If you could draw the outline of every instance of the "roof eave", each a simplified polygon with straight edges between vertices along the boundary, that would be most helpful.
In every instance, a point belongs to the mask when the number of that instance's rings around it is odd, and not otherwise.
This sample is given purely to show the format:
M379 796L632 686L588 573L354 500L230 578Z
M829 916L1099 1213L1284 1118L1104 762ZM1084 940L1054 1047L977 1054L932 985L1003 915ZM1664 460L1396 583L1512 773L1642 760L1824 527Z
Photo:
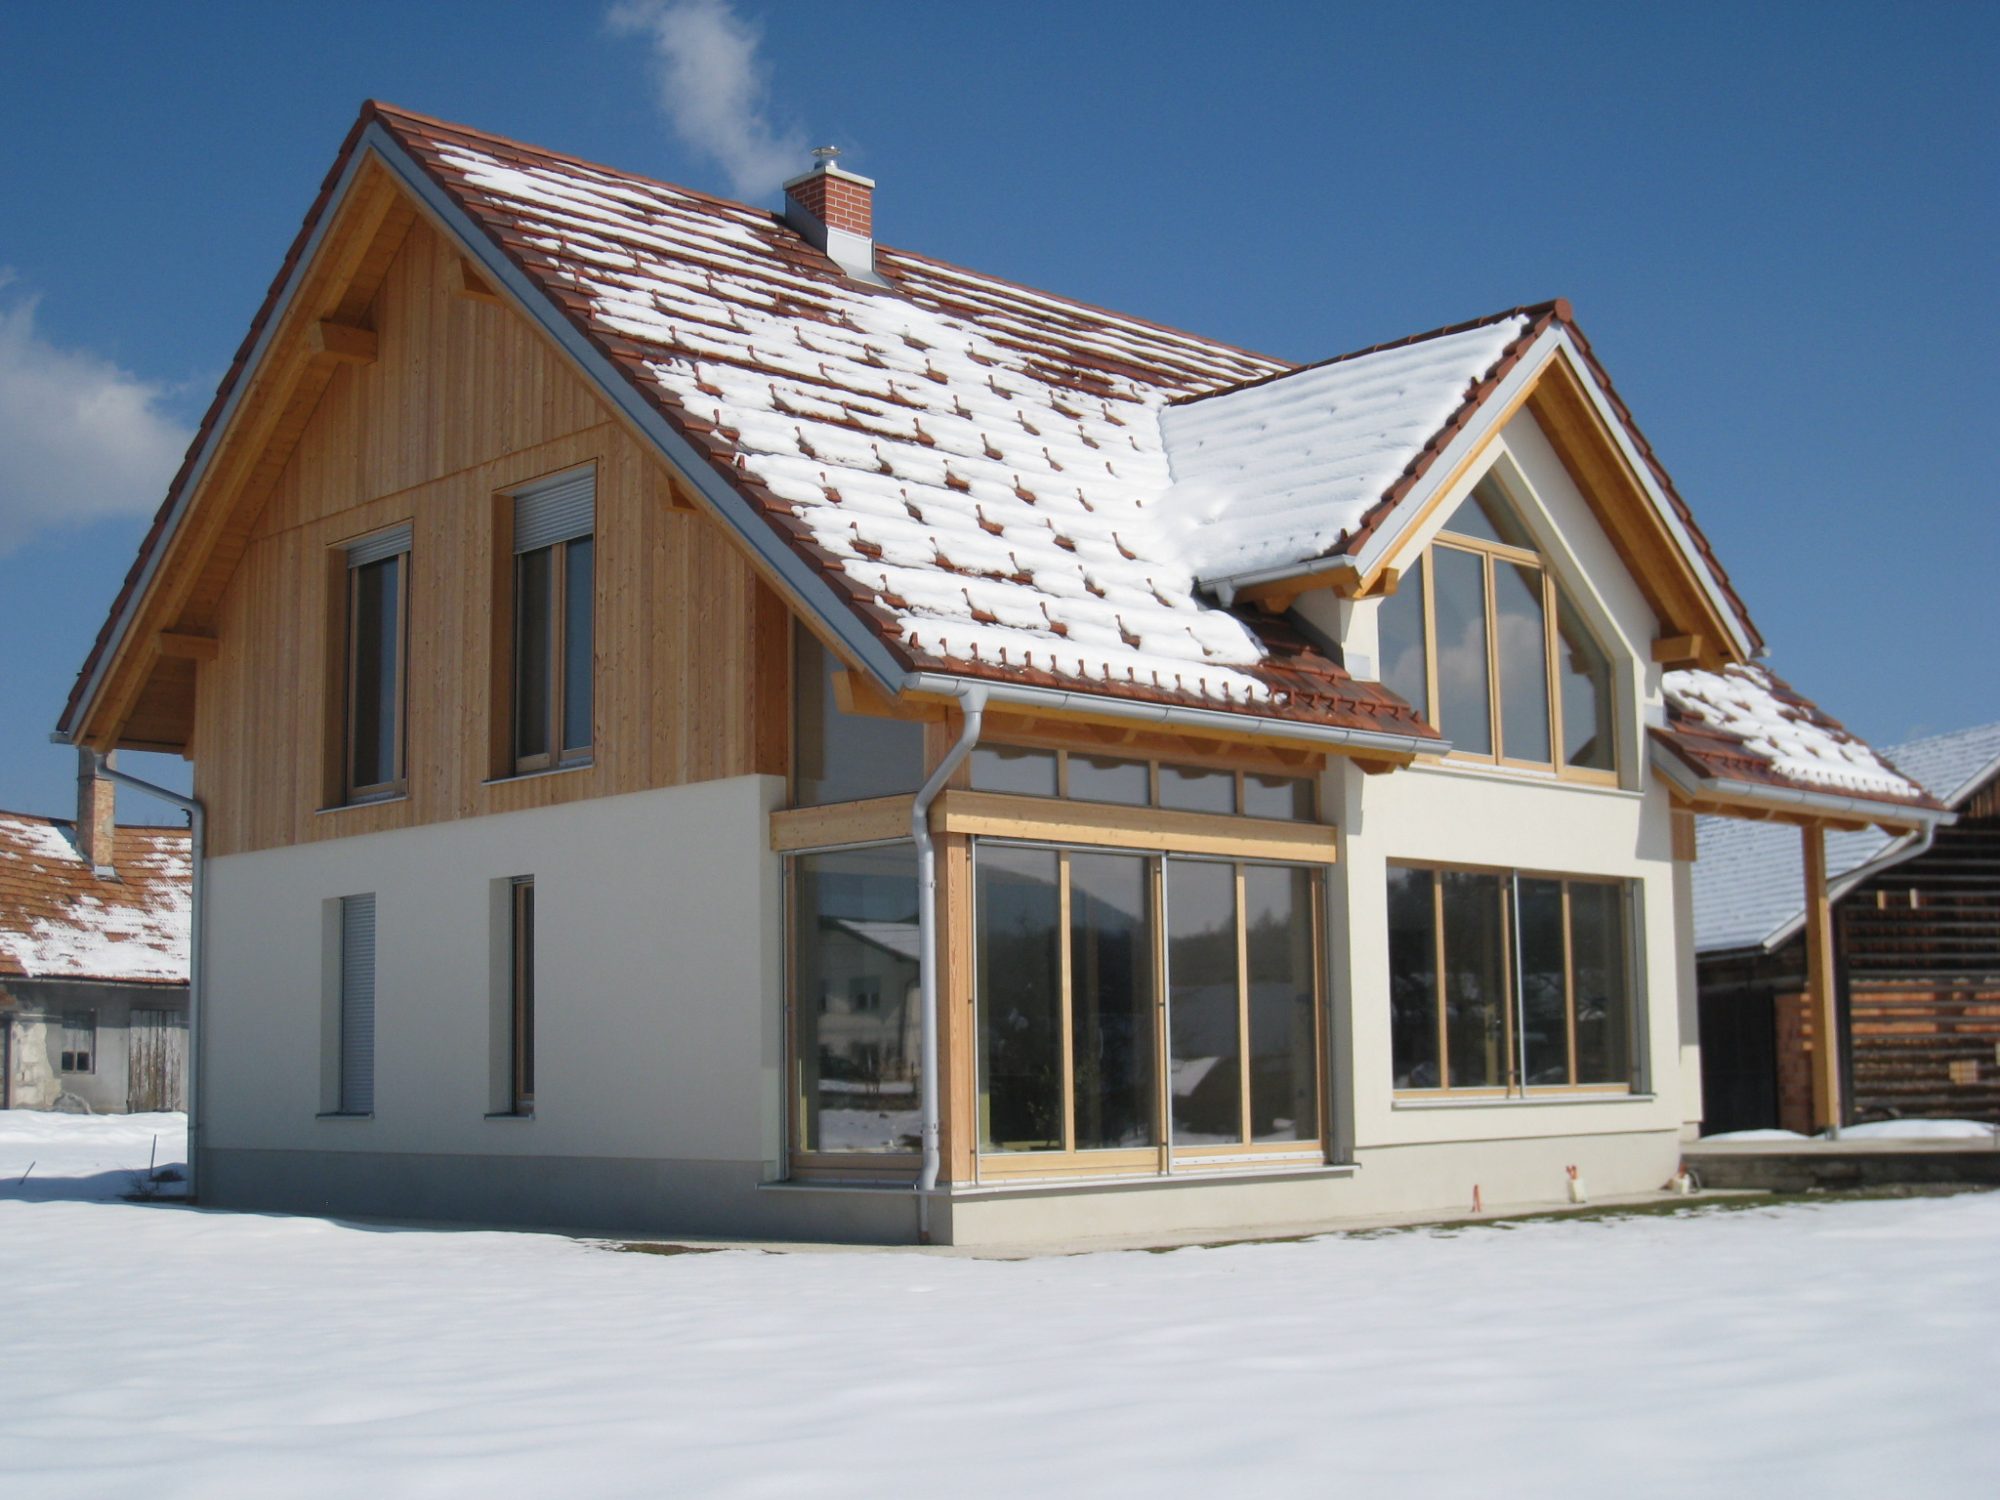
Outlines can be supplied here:
M1864 796L1811 790L1801 787L1705 776L1686 763L1671 747L1656 736L1651 739L1653 768L1670 784L1691 798L1724 797L1733 802L1767 807L1774 812L1860 822L1909 830L1954 823L1957 815L1945 809Z

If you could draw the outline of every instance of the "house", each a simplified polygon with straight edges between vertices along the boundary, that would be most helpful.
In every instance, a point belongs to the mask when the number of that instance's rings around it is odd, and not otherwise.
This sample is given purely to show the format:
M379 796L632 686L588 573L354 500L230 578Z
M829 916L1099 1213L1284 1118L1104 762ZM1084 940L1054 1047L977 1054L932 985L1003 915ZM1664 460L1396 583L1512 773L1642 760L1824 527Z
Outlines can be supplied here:
M113 787L86 756L79 777L78 813L74 821L0 811L0 1108L85 1110L95 1113L184 1109L191 888L188 832L182 829L115 825Z
M1527 306L1301 367L876 243L872 183L823 153L774 214L371 102L343 145L86 660L57 732L93 752L137 744L191 754L204 829L193 1190L214 1204L683 1232L990 1244L1092 1236L1222 1233L1564 1196L1574 1166L1600 1194L1657 1188L1699 1125L1689 870L1696 810L1841 826L1928 827L1943 809L1753 662L1763 644L1728 578L1563 302Z
M1843 1096L1852 1102L1845 1123L1923 1116L2000 1121L2000 750L2000 722L1914 740L1889 750L1892 762L1956 814L1956 823L1894 836L1873 827L1828 838L1824 872L1832 911ZM1801 852L1798 840L1767 824L1706 817L1699 821L1694 897L1706 1129L1812 1128L1809 1081L1817 1034L1805 992Z

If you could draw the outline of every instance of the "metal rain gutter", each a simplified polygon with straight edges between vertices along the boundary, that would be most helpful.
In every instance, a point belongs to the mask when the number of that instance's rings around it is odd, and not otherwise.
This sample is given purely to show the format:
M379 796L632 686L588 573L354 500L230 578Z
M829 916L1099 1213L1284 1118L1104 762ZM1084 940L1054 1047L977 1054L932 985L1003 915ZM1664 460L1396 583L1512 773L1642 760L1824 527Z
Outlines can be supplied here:
M937 887L935 842L928 822L932 803L973 748L981 731L987 691L981 684L959 684L956 690L965 714L961 734L912 800L911 829L917 853L920 991L921 1167L916 1185L919 1243L930 1242L929 1205L936 1188L941 1163L936 912Z
M1714 793L1767 805L1779 810L1797 810L1878 823L1891 813L1890 822L1906 824L1913 828L1955 823L1958 815L1878 799L1753 782L1703 778L1686 767L1656 740L1651 758L1656 771L1676 787L1691 795Z
M1452 748L1447 740L1258 716L1232 711L1138 701L1120 697L919 672L908 675L901 684L904 692L959 696L976 683L991 703L1010 704L1044 712L1067 712L1130 719L1153 726L1190 731L1247 735L1254 738L1312 742L1349 750L1375 751L1385 754L1444 754Z
M191 1202L198 1200L199 1148L202 1117L200 1086L200 1020L204 973L203 931L206 911L205 872L205 808L198 799L180 794L128 774L108 764L103 752L92 752L97 775L180 808L189 815L191 871L187 1086L186 1198Z

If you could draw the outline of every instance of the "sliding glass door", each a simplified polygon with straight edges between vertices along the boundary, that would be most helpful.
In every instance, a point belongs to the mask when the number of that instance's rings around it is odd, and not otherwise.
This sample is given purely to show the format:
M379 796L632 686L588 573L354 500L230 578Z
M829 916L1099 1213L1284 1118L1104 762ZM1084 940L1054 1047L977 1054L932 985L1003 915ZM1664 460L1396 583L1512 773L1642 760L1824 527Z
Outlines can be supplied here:
M981 840L975 846L975 991L981 1172L992 1175L1156 1171L1249 1154L1309 1150L1319 1140L1320 1015L1317 947L1319 880L1310 868L1216 859L1028 846Z

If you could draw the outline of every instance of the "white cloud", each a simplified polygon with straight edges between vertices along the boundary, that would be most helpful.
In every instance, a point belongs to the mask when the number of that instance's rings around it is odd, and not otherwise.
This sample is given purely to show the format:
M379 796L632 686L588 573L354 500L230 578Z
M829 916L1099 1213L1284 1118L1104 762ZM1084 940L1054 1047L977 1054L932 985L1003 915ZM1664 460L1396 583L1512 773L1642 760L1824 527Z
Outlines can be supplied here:
M624 0L609 11L608 23L616 33L648 37L654 55L653 78L658 104L683 142L714 159L729 177L734 194L744 198L764 197L808 165L803 132L775 128L768 114L769 72L757 57L761 30L737 15L726 0Z
M171 388L143 379L88 351L57 347L35 331L37 298L21 296L10 305L0 300L0 554L12 550L40 529L112 516L149 514L158 506L193 434L162 409ZM0 268L0 295L14 278Z

